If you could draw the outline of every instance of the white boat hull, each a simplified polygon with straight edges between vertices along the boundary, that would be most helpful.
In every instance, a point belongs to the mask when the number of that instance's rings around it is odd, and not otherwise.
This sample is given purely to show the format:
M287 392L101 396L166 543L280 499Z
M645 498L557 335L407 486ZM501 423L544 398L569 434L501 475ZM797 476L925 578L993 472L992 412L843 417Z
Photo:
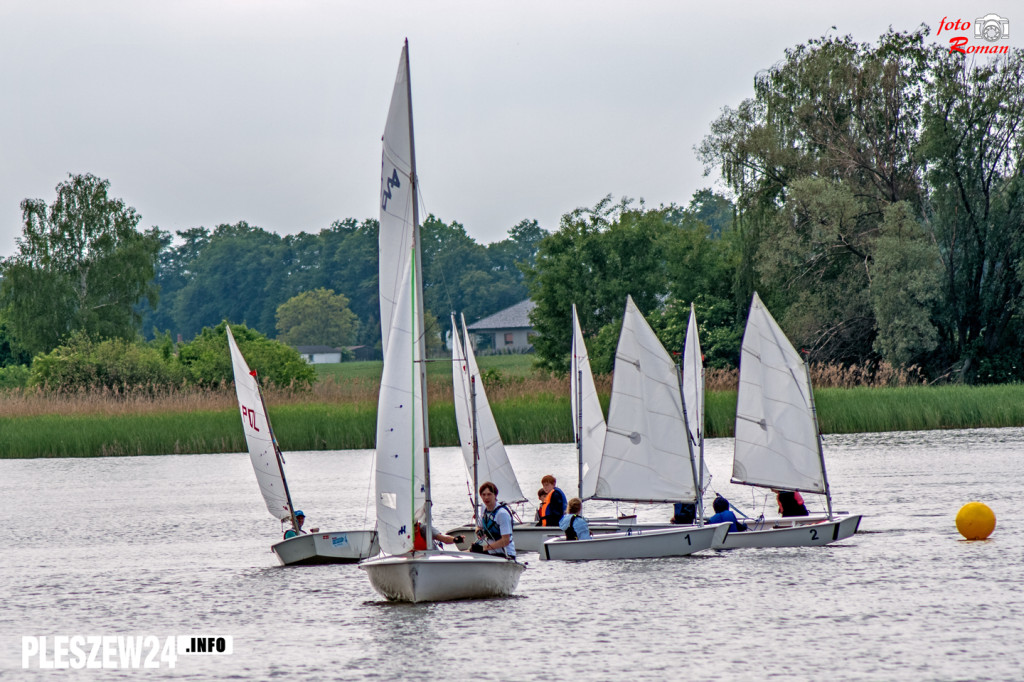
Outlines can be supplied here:
M725 539L730 524L725 523L708 526L682 526L644 530L634 530L594 536L587 540L570 541L563 538L550 540L544 543L540 556L542 560L556 560L573 561L681 557L713 547L716 543L720 544Z
M796 525L761 528L754 524L749 524L750 531L735 533L729 533L720 544L715 544L714 549L731 549L761 547L800 547L821 546L849 538L857 532L862 515L852 515L830 521L823 521L815 523L806 523L800 522Z
M380 553L376 531L369 530L359 531L321 532L301 535L287 539L275 544L271 548L282 565L303 565L337 563L354 563Z
M432 550L394 556L378 556L361 562L358 566L366 572L374 589L389 600L415 603L487 598L508 596L515 590L525 565L505 558L475 553Z

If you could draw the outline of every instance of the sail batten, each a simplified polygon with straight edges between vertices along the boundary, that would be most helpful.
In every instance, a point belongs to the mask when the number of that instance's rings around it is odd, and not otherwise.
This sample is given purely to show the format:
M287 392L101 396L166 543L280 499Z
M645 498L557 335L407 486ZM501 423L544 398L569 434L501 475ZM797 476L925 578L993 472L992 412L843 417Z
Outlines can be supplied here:
M647 502L696 501L697 494L687 442L688 436L675 364L629 296L616 354L613 384L605 441L597 479L595 499Z
M752 301L741 349L740 375L735 428L735 446L732 479L735 483L822 494L826 492L825 477L819 449L819 436L811 407L811 391L803 360L755 293Z

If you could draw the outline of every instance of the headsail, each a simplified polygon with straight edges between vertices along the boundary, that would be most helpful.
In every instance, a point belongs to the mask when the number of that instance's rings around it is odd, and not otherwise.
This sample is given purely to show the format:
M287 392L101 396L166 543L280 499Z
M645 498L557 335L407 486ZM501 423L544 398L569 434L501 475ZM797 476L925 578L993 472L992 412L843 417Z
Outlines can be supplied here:
M291 517L288 494L278 453L256 379L239 350L229 326L226 330L232 363L236 393L240 407L243 429L250 457L260 490L270 513L279 520Z
M418 346L422 341L419 319L413 302L415 258L409 257L402 285L399 290L390 332L390 340L384 362L378 406L376 441L376 493L377 529L381 548L385 553L400 554L413 548L413 523L425 519L425 435L422 414L422 385L417 370Z
M524 502L525 498L519 485L501 438L489 404L472 348L468 341L464 345L454 315L452 315L452 334L453 386L456 417L461 446L467 469L467 474L472 483L474 454L473 441L476 437L479 457L477 464L478 485L486 481L494 482L499 491L500 499L505 502ZM471 380L475 385L475 416L471 398ZM461 326L465 331L465 320Z
M612 393L605 441L597 484L596 497L602 499L647 502L695 501L697 496L690 456L686 443L687 434L675 364L629 296L616 355Z
M577 445L582 473L580 490L583 500L592 498L596 494L597 479L606 432L606 423L594 382L584 338L580 325L575 304L573 304L573 337L570 380L574 441Z
M699 451L701 472L700 484L702 493L707 489L711 479L711 475L703 456L704 420L704 391L705 387L703 357L700 345L694 309L692 303L684 345L682 368L682 390L690 440L695 451Z
M407 247L413 243L414 235L416 197L414 193L414 153L411 112L408 49L407 43L403 49L388 114L383 140L381 183L381 205L379 229L379 283L382 347L386 356L389 341L389 333L411 250Z
M803 361L758 297L754 292L742 344L735 435L734 465L732 479L736 483L825 494L826 488L822 462L819 449L819 436L813 415L811 390Z

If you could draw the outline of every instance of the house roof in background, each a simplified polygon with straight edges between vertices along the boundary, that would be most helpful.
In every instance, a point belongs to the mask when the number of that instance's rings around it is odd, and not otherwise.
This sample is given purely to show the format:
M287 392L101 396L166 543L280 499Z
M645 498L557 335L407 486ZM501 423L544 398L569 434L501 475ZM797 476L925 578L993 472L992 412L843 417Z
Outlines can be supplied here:
M468 331L476 331L517 328L528 328L532 327L528 314L536 307L536 303L528 299L482 319L468 326Z
M294 346L295 350L301 354L308 354L333 353L340 352L341 349L327 346L325 345L314 345L310 346Z

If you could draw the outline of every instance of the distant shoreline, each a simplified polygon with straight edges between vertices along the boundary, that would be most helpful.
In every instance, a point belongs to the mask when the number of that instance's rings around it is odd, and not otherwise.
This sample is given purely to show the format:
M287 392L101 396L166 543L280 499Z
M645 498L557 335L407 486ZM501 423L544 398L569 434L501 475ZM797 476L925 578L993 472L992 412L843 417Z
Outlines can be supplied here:
M239 452L247 450L236 409L194 410L127 410L119 414L80 414L58 413L0 417L0 459L67 457L129 456ZM825 388L814 391L822 433L845 433L1024 426L1024 384L977 387L955 386L880 388ZM275 433L284 451L362 449L373 449L376 430L376 401L364 400L343 403L301 402L276 406L268 402ZM572 442L569 398L545 392L532 395L515 394L491 401L494 415L506 444ZM706 396L706 437L731 437L735 417L736 391L711 391ZM437 447L459 445L452 401L434 400L430 406L431 445Z

